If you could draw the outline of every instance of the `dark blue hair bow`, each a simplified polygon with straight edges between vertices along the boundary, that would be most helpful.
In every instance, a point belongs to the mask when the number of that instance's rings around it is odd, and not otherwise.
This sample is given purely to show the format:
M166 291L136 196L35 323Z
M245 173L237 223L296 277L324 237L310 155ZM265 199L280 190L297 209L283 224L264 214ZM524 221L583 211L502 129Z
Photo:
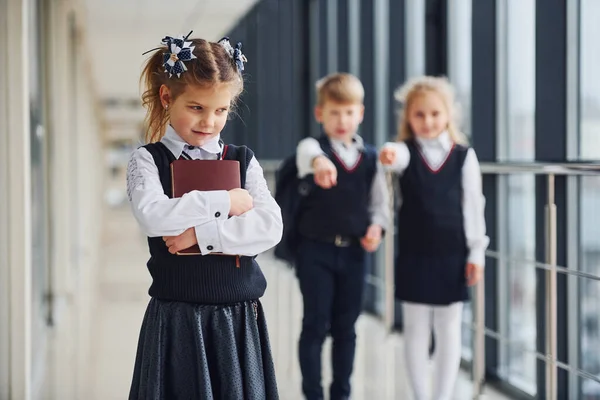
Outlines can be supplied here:
M237 43L235 48L232 47L230 43L229 37L223 37L218 43L223 46L230 56L235 62L238 69L240 73L244 71L244 64L248 60L242 52L242 43L240 42Z
M188 71L184 63L197 57L193 54L194 46L191 46L192 42L186 42L187 39L191 33L184 37L183 36L174 38L169 36L167 36L162 39L162 43L167 46L168 50L163 55L163 64L166 73L169 73L169 78L175 73L179 78L182 72Z

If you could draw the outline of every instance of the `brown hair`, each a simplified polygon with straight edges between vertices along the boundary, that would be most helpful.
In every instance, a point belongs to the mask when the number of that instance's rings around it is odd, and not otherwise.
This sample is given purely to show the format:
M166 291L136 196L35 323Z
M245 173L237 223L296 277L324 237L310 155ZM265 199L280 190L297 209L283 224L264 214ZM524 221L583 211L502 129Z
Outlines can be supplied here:
M155 51L146 63L143 69L140 81L144 88L142 99L142 103L146 110L145 124L146 128L145 138L148 143L158 141L164 136L169 117L161 102L159 89L163 85L169 88L173 100L183 93L188 85L196 85L204 87L209 87L223 83L230 84L233 92L233 104L243 91L243 79L233 59L221 44L207 41L203 39L187 39L194 47L193 53L197 58L184 62L187 70L178 77L174 74L171 78L163 66L163 54L169 49L163 45Z
M445 105L449 120L447 130L452 140L458 144L467 144L466 137L462 134L458 128L458 123L459 117L458 113L459 107L455 100L455 96L453 87L447 79L443 77L421 76L411 79L395 91L394 96L402 107L400 114L397 141L404 141L414 136L408 120L408 112L413 100L424 93L435 93L439 95Z
M316 83L317 97L317 106L323 106L327 100L328 101L345 104L346 103L358 103L362 104L364 99L364 87L358 78L351 74L345 73L333 73L321 79Z

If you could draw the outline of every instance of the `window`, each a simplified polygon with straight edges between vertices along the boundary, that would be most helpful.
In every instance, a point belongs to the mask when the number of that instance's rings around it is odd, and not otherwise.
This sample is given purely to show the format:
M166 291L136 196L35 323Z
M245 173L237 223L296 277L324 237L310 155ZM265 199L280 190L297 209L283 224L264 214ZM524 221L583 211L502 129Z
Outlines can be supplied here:
M598 350L600 346L600 282L582 277L578 280L579 290L579 324L580 328L579 337L579 368L589 374L596 376L600 376L600 354ZM600 197L600 178L595 176L586 176L581 178L579 198L579 219L580 223L579 236L580 240L579 261L579 266L582 271L600 277L600 215L597 211L598 201ZM581 384L582 398L596 399L600 398L600 384L592 381L580 380Z
M468 0L458 2L448 1L448 24L448 77L455 89L456 99L459 105L460 129L469 137L471 133L471 86L472 76L471 72L472 52L472 2ZM472 348L473 332L471 328L472 320L472 302L466 302L463 310L462 355L465 360L472 360Z
M499 204L502 208L500 214L500 252L507 256L500 264L500 333L509 339L510 345L500 345L500 374L511 384L532 395L536 394L536 359L533 353L536 349L536 283L535 266L529 260L535 260L536 223L535 218L535 183L533 175L513 175L500 178ZM535 0L508 0L498 3L498 59L499 123L498 138L499 158L503 161L531 161L535 159Z
M465 134L470 135L471 131L470 127L471 105L471 88L472 76L471 72L472 62L472 2L468 0L455 2L453 1L448 2L448 76L456 91L457 100L460 106L461 128Z
M47 166L45 131L44 127L43 52L42 44L43 26L41 19L43 14L40 1L33 1L29 10L29 19L28 23L30 43L29 50L30 62L30 91L29 95L30 115L30 128L31 195L32 249L32 331L36 333L32 345L32 365L39 366L44 362L46 341L46 321L49 310L48 295L49 280L48 227ZM44 369L34 368L33 380L35 385L43 378L42 373Z
M600 35L600 25L595 22L600 16L600 2L593 0L580 0L580 64L580 121L579 154L580 158L585 160L600 159L600 77L596 68L600 63L600 47L597 42Z
M580 50L579 59L579 132L577 157L582 160L600 160L600 77L597 71L597 66L600 61L600 47L596 44L600 33L600 26L595 23L600 14L600 2L593 0L580 0L579 25ZM580 177L579 184L579 260L578 267L584 272L600 276L600 216L597 211L598 200L600 196L600 178L593 176ZM580 329L578 333L579 347L579 368L589 374L596 376L600 376L600 357L597 350L600 346L600 282L583 278L578 280L579 322ZM600 384L591 380L579 379L580 397L587 399L600 399Z

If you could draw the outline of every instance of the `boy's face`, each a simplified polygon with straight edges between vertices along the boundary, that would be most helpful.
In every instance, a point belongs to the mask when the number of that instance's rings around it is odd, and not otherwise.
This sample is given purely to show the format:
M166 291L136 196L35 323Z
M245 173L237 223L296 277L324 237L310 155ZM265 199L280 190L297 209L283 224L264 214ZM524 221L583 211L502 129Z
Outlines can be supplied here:
M315 116L317 121L322 124L324 130L328 137L350 143L354 135L357 131L360 124L363 120L364 112L364 108L363 104L357 103L338 103L328 100L323 105L315 107Z

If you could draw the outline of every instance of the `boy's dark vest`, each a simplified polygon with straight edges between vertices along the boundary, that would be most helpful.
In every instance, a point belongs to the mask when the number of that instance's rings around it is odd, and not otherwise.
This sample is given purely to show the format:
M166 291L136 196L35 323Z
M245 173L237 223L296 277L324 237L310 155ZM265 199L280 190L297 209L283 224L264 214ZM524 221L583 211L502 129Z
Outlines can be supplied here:
M398 214L397 237L399 247L398 254L424 254L430 256L463 254L466 250L462 204L463 193L462 182L462 168L469 148L459 145L454 145L443 165L436 171L432 170L424 159L415 140L408 140L406 144L410 154L410 163L399 180L402 199L402 204Z
M319 140L322 149L338 169L337 185L329 189L323 189L315 185L302 203L298 218L298 230L300 235L311 238L327 240L334 236L339 235L357 238L363 237L370 223L369 203L372 184L376 171L377 154L374 148L366 145L354 167L349 168L341 161L333 150L330 141L326 136L322 136Z
M207 255L172 255L161 237L147 238L151 256L147 264L153 282L149 290L149 295L158 299L208 304L225 304L257 299L263 295L266 288L265 277L253 257L241 256L239 268L235 256ZM156 164L165 195L171 198L171 178L170 165L175 158L165 145L159 142L144 146L153 157ZM241 186L245 187L246 170L253 156L252 151L244 146L227 145L223 159L240 161Z

